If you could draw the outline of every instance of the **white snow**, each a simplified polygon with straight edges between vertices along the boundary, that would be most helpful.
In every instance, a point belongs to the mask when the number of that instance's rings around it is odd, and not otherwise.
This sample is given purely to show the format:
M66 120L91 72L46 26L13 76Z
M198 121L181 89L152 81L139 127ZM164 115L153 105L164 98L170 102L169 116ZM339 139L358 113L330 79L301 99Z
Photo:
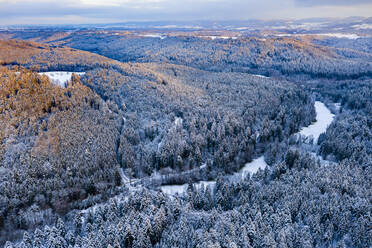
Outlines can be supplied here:
M72 76L72 74L84 75L86 73L84 72L73 72L57 71L54 71L50 72L41 72L38 74L48 76L53 83L58 85L62 87L65 87L65 83L70 80L71 80Z
M122 168L120 168L119 171L120 177L121 175L121 180L123 185L130 184L130 180L125 174Z
M331 37L342 38L351 39L355 39L362 38L356 34L352 34L340 33L327 33L325 34L320 34L318 35Z
M242 30L251 29L251 27L237 27L239 28L235 28L235 30Z
M316 122L307 127L304 127L299 133L300 135L309 136L313 136L315 143L318 139L320 134L326 131L327 127L330 125L333 120L335 115L330 112L330 111L322 102L316 101L314 105L316 110ZM230 180L235 180L233 181L244 179L247 175L256 173L260 169L264 170L268 166L264 159L264 155L260 157L255 159L251 162L245 164L243 168L239 171L230 176ZM181 185L165 185L160 187L162 192L169 195L184 194L187 190L188 184ZM194 183L194 187L199 188L203 185L205 187L209 186L213 189L215 185L216 181L202 181ZM331 164L331 162L319 158L322 164L327 165ZM204 164L199 168L205 168L206 164ZM177 120L176 118L175 123L176 125ZM317 157L315 153L313 156Z
M270 78L268 77L263 75L255 74L251 74L254 76L262 78Z
M181 185L165 185L160 187L161 191L166 194L170 195L174 195L178 194L180 195L184 194L187 190L188 186L188 184L183 184ZM196 189L200 189L201 187L205 187L205 188L209 186L213 190L214 187L216 183L215 181L200 181L198 182L193 184Z
M199 190L200 189L203 187L205 188L210 187L211 191L213 191L215 187L216 183L216 181L201 181L197 183L194 183L194 187Z
M288 34L284 33L286 34L276 34L275 36L279 37L283 37L300 36L305 36L312 35L321 36L332 37L339 38L352 39L354 40L360 38L362 37L357 35L358 34L340 33L329 33L311 34Z
M252 174L257 172L260 169L264 170L268 165L267 164L264 160L264 156L262 156L258 158L249 163L246 163L244 167L238 172L234 173L234 175L233 176L237 178L245 178L248 174Z
M266 168L267 164L264 160L264 156L262 156L258 158L249 163L246 163L244 167L238 172L235 173L231 176L230 176L232 180L240 180L244 178L249 174L251 174L255 173L260 169L264 170ZM165 185L160 187L161 191L166 194L174 196L174 195L179 194L179 195L184 194L187 190L188 184L185 184L181 185ZM200 181L198 182L193 184L195 188L199 189L202 187L206 187L211 186L209 187L213 190L215 186L216 182L217 181ZM201 167L205 166L205 164L201 166Z
M184 25L162 25L160 26L154 26L154 28L161 29L171 29L175 28L182 29L180 28L185 29L200 29L204 28L200 26Z
M341 108L341 103L334 103L334 105L337 111L339 111Z
M181 126L182 126L183 122L183 119L179 117L176 117L174 122L175 126L178 126L176 127Z
M184 184L182 185L165 185L160 187L162 192L169 195L174 195L178 194L180 195L186 192L188 184Z
M202 169L206 168L207 164L205 163L201 165L200 168L201 169Z
M292 29L299 29L310 30L321 27L322 26L326 23L322 22L304 22L306 23L296 24L289 24L288 27Z
M233 37L227 36L197 36L200 38L209 38L213 40L218 39L231 39L235 40L239 37L231 36Z
M317 153L311 152L313 153L310 153L312 157L318 160L319 160L320 164L324 166L328 166L333 164L337 164L336 163L328 160L324 160L322 157L322 156L315 154Z
M311 136L314 138L314 142L316 143L318 139L320 134L326 132L327 128L332 122L334 118L335 115L330 112L330 110L321 102L317 101L315 102L316 116L316 122L307 127L302 128L299 133L300 134L308 137Z
M352 27L356 29L372 29L372 24L371 24L363 23L365 24L361 24L353 25Z
M291 34L277 34L274 36L281 37L285 37L294 36Z
M213 189L216 183L215 181L201 181L199 182L194 184L194 186L198 189L202 188L200 187L205 187L205 188L209 186L212 188L210 189Z
M139 35L142 37L156 38L165 39L167 36L159 34L145 34L143 35Z

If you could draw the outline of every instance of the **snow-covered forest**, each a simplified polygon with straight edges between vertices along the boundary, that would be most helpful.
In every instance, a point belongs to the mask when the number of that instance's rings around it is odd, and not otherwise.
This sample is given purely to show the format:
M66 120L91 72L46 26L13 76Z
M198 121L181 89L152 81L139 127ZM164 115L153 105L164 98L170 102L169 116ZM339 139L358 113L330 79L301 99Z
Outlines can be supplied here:
M346 40L334 37L303 39L288 37L241 37L234 39L209 39L197 36L121 36L92 31L59 33L25 30L6 33L7 37L19 38L0 40L0 247L229 247L372 247L371 219L372 197L372 65L371 37L355 39L354 47Z

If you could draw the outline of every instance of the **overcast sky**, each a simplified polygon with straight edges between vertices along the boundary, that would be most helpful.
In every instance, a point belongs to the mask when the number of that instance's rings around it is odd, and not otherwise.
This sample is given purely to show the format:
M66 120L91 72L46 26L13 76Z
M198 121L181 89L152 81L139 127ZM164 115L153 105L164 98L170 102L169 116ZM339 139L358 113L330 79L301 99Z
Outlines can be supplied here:
M100 23L134 21L152 21L175 20L183 21L194 20L235 20L262 19L266 20L271 19L296 19L318 17L328 17L371 16L372 10L372 0L0 0L0 25L19 24L59 24Z

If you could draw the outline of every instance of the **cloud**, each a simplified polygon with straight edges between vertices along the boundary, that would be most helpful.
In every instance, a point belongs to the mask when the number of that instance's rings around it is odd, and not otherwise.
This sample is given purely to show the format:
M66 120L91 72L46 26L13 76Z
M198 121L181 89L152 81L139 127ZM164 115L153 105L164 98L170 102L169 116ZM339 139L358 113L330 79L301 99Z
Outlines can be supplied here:
M0 24L20 24L27 23L31 24L80 23L95 23L125 21L150 21L173 20L231 20L246 19L272 19L276 18L289 19L293 19L314 17L339 16L368 15L366 10L370 9L371 5L367 8L361 5L371 0L355 0L351 1L343 0L336 1L328 0L263 0L259 1L255 0L11 0L0 0ZM348 4L349 11L343 6ZM329 9L331 3L333 7Z
M371 4L371 0L295 0L296 5L301 6L308 6L306 7L315 6L347 6L367 4Z

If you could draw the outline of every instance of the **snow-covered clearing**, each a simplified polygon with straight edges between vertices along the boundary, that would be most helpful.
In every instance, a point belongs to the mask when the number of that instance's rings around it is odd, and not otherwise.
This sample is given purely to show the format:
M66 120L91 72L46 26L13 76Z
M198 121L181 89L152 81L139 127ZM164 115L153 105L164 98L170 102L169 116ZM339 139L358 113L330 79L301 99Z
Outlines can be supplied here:
M326 132L327 128L332 122L335 116L335 115L330 112L330 110L321 102L317 101L315 102L316 116L316 122L307 127L302 128L299 133L301 135L308 137L312 136L314 138L314 142L316 143L318 139L320 134Z
M201 165L200 168L201 169L202 169L206 168L207 164L205 163Z
M333 37L338 38L355 39L362 38L356 34L352 34L340 33L326 33L324 34L318 34L321 36Z
M253 76L263 78L269 78L269 77L262 75L256 74L252 74Z
M184 184L182 185L165 185L160 187L161 191L166 194L170 195L174 195L178 194L180 195L186 192L188 184Z
M307 36L312 35L319 36L332 37L337 38L350 39L354 40L362 37L356 34L344 33L330 33L312 34L288 34L284 33L286 34L277 34L274 36L280 37L284 37L301 36Z
M356 29L372 29L372 24L371 24L363 23L365 24L361 24L353 25L352 27Z
M79 75L83 75L86 73L84 72L74 72L56 71L53 71L49 72L41 72L38 74L48 76L53 83L65 88L67 81L71 80L72 76L73 73Z
M184 25L162 25L158 26L154 26L154 28L161 29L201 29L204 27L200 26Z
M159 38L163 40L163 39L167 38L167 36L159 34L146 34L142 35L139 36L143 37L154 38Z
M234 37L224 36L197 36L200 38L209 38L213 40L218 39L232 39L234 40L238 38L239 37L232 36Z
M292 29L299 29L310 30L322 27L323 25L324 27L325 22L305 22L307 23L295 24L289 24L289 28Z
M188 184L183 184L181 185L165 185L160 187L161 191L166 194L171 195L176 195L176 194L180 195L184 194L187 190L188 186ZM210 186L211 189L213 189L216 183L215 181L199 181L201 182L193 183L193 185L196 189L200 189L202 187L206 188L206 187Z

